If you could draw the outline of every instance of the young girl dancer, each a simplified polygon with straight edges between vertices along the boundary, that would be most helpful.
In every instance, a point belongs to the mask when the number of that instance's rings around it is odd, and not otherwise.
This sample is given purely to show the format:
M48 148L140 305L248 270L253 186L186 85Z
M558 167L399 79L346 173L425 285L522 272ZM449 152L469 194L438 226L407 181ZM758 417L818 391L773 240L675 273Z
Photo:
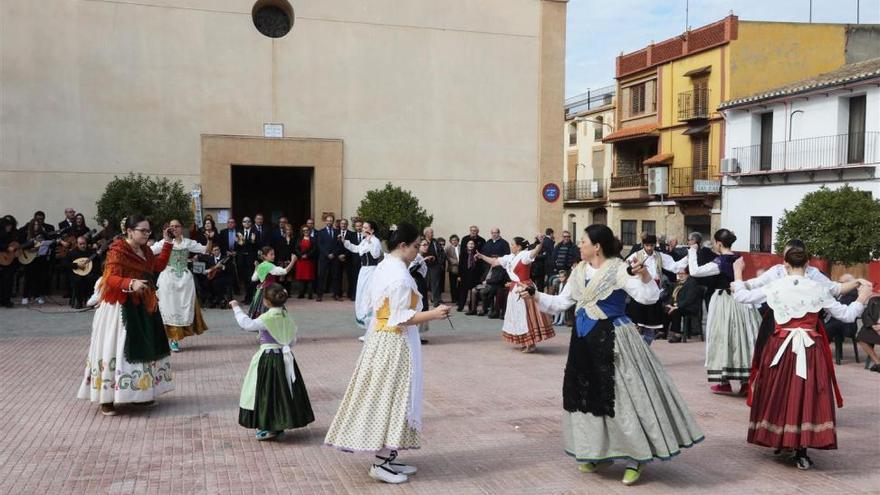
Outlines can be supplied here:
M289 273L298 259L293 254L286 268L274 265L275 255L274 247L268 246L264 246L260 251L263 261L257 266L252 275L251 280L259 283L256 290L248 312L249 318L257 318L267 309L264 303L263 293L265 288L275 283L279 283L281 279Z
M403 223L392 228L388 244L391 251L377 267L368 291L373 319L352 378L327 434L325 443L344 451L364 451L376 453L376 461L368 471L372 478L389 483L402 483L417 471L415 467L395 462L398 450L420 447L422 384L421 350L418 329L419 323L448 317L449 307L442 305L428 311L422 311L422 297L408 269L409 263L415 259L419 246L417 229L411 224Z
M267 440L277 437L286 429L301 428L314 421L314 416L302 376L290 348L296 342L296 327L284 306L289 294L280 284L274 283L264 288L261 296L267 310L254 320L245 315L237 301L230 302L235 318L243 330L259 332L260 347L253 357L242 385L240 400L239 424L245 428L256 429L256 440Z

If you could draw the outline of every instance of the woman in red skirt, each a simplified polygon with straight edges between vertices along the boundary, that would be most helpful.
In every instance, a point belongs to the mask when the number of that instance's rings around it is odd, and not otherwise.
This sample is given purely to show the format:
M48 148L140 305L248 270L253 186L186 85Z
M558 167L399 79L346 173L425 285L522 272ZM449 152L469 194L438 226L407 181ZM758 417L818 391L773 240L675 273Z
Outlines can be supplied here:
M852 322L861 314L871 293L871 284L862 280L857 301L847 305L840 304L831 294L828 288L805 277L805 267L809 257L803 248L789 248L784 257L787 276L758 289L748 290L742 282L743 258L734 263L735 281L732 285L734 300L744 304L757 304L766 302L770 309L765 313L754 351L749 384L748 403L751 407L748 437L748 442L782 451L793 451L797 468L805 470L814 464L807 454L807 448L822 449L836 449L835 406L842 407L842 398L836 380L827 336L818 314L823 309L839 321Z
M316 257L317 245L310 235L310 230L307 226L303 226L301 230L301 235L296 242L295 253L297 257L297 261L294 268L294 277L300 288L298 297L301 299L307 296L310 300L313 297L312 292L313 282L316 276Z

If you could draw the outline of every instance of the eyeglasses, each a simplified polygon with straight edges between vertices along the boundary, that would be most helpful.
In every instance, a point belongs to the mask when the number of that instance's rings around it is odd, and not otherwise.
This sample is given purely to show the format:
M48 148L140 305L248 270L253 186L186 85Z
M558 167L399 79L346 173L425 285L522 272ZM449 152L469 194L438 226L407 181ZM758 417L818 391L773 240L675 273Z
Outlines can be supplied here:
M140 232L146 235L150 235L152 232L152 230L151 229L139 228L134 228L136 229L132 229L132 230Z

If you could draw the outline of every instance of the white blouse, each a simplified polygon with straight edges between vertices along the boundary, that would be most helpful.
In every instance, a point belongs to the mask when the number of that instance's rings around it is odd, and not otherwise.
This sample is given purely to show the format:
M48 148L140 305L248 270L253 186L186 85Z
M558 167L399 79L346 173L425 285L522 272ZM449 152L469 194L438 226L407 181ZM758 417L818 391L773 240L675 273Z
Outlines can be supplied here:
M643 282L639 276L630 276L626 271L627 265L623 264L620 268L621 272L617 274L618 288L625 290L633 299L642 304L648 305L656 303L660 296L660 289L653 280L647 283ZM577 303L572 294L572 285L577 282L571 277L558 296L536 292L537 303L540 311L550 314L558 314L565 311ZM587 266L585 271L588 281L597 270L591 266Z
M662 260L662 269L675 273L683 271L688 265L688 259L686 258L676 261L670 256L668 254L655 251L655 254L660 256ZM656 280L660 279L660 274L657 269L657 263L654 255L649 256L645 254L646 257L644 263L645 267L651 275L652 278ZM630 263L645 250L640 250L626 258L626 262Z
M774 281L788 276L788 273L783 264L777 264L767 270L762 274L745 282L747 288L752 289L756 289L765 286ZM832 281L819 270L811 266L806 266L806 278L828 287L834 297L840 295L841 284Z
M521 281L514 271L514 269L519 262L525 265L530 265L534 260L531 256L531 251L527 250L523 250L516 254L508 254L497 259L501 267L505 269L508 275L512 281L516 282Z
M285 275L289 272L283 267L278 266L274 266L269 273L270 275L281 276ZM250 280L255 282L259 280L259 273L255 269Z
M734 301L745 304L760 304L766 302L774 311L774 317L778 323L785 323L794 318L801 318L808 313L817 312L822 309L826 310L834 318L843 322L854 322L864 311L864 305L857 300L845 306L834 298L829 287L820 283L805 277L794 275L788 275L783 278L775 280L762 288L748 289L743 281L735 281L731 285Z
M194 240L188 238L184 238L179 241L175 239L172 245L174 250L180 250L185 249L191 253L200 254L207 254L207 246L201 244ZM160 254L165 243L165 238L158 240L158 242L154 243L151 249L154 255Z
M369 254L374 258L378 258L382 255L381 243L374 235L369 237L364 237L359 244L353 244L347 239L343 241L344 247L349 251L360 256L367 254Z

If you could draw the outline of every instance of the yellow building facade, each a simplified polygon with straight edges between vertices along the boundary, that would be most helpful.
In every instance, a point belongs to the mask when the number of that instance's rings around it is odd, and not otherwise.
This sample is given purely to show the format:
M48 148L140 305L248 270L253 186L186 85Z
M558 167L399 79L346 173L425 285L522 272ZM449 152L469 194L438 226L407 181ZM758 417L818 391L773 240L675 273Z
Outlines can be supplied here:
M618 128L604 140L613 144L614 166L609 192L609 224L619 232L625 245L637 242L640 231L676 237L681 243L689 232L698 231L706 237L720 227L720 183L725 121L717 109L721 102L750 94L834 69L870 53L864 45L873 43L870 33L876 26L853 26L841 24L814 24L741 21L734 15L617 58Z

